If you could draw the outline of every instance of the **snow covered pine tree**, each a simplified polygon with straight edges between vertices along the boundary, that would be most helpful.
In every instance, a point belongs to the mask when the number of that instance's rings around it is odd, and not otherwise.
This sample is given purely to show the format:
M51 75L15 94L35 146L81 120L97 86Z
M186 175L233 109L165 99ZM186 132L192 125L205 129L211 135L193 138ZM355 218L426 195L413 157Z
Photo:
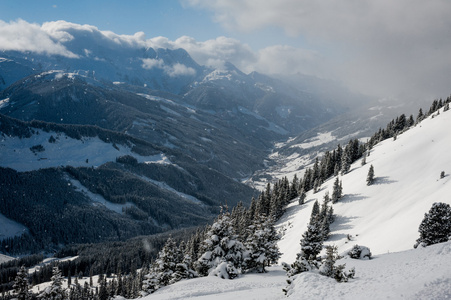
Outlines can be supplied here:
M451 237L451 208L449 204L444 203L440 202L435 202L427 214L426 212L424 218L419 227L420 236L415 243L414 248L418 248L418 245L426 246L434 244L448 241Z
M200 276L204 276L211 275L220 277L226 279L232 279L238 276L241 272L243 257L246 250L243 244L238 240L230 217L230 213L226 212L219 215L219 216L206 234L207 238L203 242L199 250L200 256L195 265L196 270Z
M27 270L25 266L21 266L18 272L13 286L14 290L17 295L17 299L20 300L26 300L31 299L31 294L29 291L29 283L27 278L28 274Z
M256 219L249 228L250 232L246 242L246 247L249 252L249 256L245 259L246 269L254 269L261 273L265 273L265 266L271 263L276 263L281 255L277 246L277 242L280 238L274 227L274 223L272 218L267 218L262 216L262 217Z
M372 185L374 182L374 178L375 174L374 173L374 169L373 165L370 165L370 166L367 177L367 185Z
M53 267L52 272L53 276L51 278L52 282L50 286L44 289L38 296L38 298L47 300L59 300L66 299L66 291L62 288L63 282L62 284L63 278L61 272L57 266Z

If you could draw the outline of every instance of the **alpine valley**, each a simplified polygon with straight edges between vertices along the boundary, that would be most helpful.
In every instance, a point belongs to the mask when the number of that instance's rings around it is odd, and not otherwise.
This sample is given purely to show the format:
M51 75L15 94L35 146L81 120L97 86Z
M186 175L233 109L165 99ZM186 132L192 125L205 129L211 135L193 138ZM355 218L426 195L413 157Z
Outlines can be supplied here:
M147 299L207 299L214 295L222 298L273 299L285 297L282 291L294 298L363 298L365 293L360 287L351 295L322 278L326 290L316 294L312 287L320 276L315 271L293 277L287 288L282 265L271 267L266 275L256 274L258 259L249 274L219 265L212 274L218 277L237 275L238 287L217 278L195 278L191 287L189 281L153 286L148 264L158 260L173 241L190 244L194 253L219 239L217 233L206 239L207 234L224 225L229 216L237 226L258 226L240 218L257 214L278 219L273 228L282 261L290 263L299 259L299 240L306 229L315 200L325 198L338 176L343 182L344 194L334 206L335 215L326 244L335 244L348 261L349 241L369 246L376 255L376 275L370 273L369 262L358 261L350 263L362 277L354 279L376 292L391 279L401 282L401 271L415 273L403 265L440 253L449 266L450 242L397 257L383 254L408 250L414 243L422 217L434 202L451 202L443 198L450 190L446 150L450 140L444 138L451 114L446 108L451 99L436 101L424 115L416 115L422 103L408 105L378 100L351 92L334 82L300 74L293 76L269 76L255 72L245 74L229 62L217 68L198 64L184 49L152 48L139 40L63 21L54 22L52 36L64 50L57 54L35 51L0 51L0 254L0 284L3 291L9 290L20 265L26 265L33 276L35 294L49 287L52 268L59 263L67 282L74 275L82 281L98 279L96 297L100 297L103 279L129 274L131 294L109 294L119 299L150 295ZM435 269L427 269L428 274L438 274L435 281L415 281L429 286L404 293L421 298L436 286L439 290L435 299L451 295L448 279L438 260L431 259ZM375 185L363 184L367 170L362 159L375 166ZM382 295L395 298L403 296L396 290ZM384 269L391 273L387 280L380 279ZM391 267L397 261L404 266L396 270ZM222 295L227 289L234 289L234 294ZM424 150L419 159L414 156L420 149ZM421 189L423 174L428 183ZM231 247L242 243L227 240ZM269 294L262 298L261 287ZM349 161L341 158L351 152Z
M346 106L336 99L257 73L245 74L229 63L219 70L198 65L184 49L171 50L147 48L120 38L113 39L104 32L60 21L57 33L63 37L59 41L68 51L67 56L44 53L5 51L0 54L1 165L2 169L2 215L24 226L27 238L40 241L28 249L21 240L19 250L16 242L9 246L10 253L46 249L72 243L124 240L131 237L204 224L216 216L220 205L234 206L241 201L247 205L258 192L242 182L274 162L268 157L275 143L297 135L349 110L350 99L359 100L357 96L337 90L337 94L347 98Z

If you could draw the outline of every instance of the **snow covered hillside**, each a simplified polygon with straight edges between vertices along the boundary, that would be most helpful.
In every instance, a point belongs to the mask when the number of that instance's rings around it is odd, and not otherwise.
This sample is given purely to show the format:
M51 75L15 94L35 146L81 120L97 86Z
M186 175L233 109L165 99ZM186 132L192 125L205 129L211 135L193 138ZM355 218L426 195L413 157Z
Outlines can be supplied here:
M398 136L396 140L388 139L376 145L366 160L367 164L361 167L361 159L354 163L349 173L341 177L344 195L343 199L334 205L334 211L337 216L336 220L331 226L332 234L327 243L338 245L340 253L355 244L363 245L369 247L374 255L411 249L418 236L418 227L424 216L434 202L451 203L449 196L451 189L450 173L451 159L448 153L451 142L451 136L446 132L451 125L451 113L442 111L440 115L433 118L430 117L411 129ZM286 234L280 244L284 254L281 261L291 262L296 257L298 241L291 241L300 232L304 232L315 200L321 202L326 192L332 193L332 188L335 177L323 184L320 191L316 194L308 193L305 206L298 206L295 202L290 206L280 225L287 228ZM370 165L374 166L376 179L373 185L367 187L366 180ZM444 170L446 176L440 180L440 174ZM347 238L348 234L352 236L350 242Z
M50 132L46 132L39 130L29 138L21 138L4 136L0 138L0 151L1 153L0 166L12 168L21 172L46 168L70 165L76 167L80 166L89 167L96 167L110 161L114 161L118 157L127 155L135 157L139 162L171 163L163 153L151 156L141 156L131 151L130 147L109 143L105 143L97 137L86 137L82 139L77 139L71 138L62 133Z
M434 202L451 203L449 196L451 191L450 173L451 159L448 150L451 145L451 137L447 132L451 125L451 112L440 110L440 115L436 113L413 128L399 135L396 140L390 139L377 144L372 150L363 167L360 159L352 165L350 172L341 177L344 197L333 206L337 218L331 226L331 237L324 243L338 246L339 253L345 253L356 244L369 247L373 255L373 260L356 260L345 257L337 263L346 263L346 269L356 267L356 277L347 283L338 283L333 279L308 271L296 276L287 297L295 299L383 299L451 299L451 242L444 243L414 250L413 245L419 236L418 227L426 213ZM282 291L287 277L280 266L274 266L265 275L247 274L233 280L223 280L213 277L183 281L161 289L144 299L236 299L286 299ZM332 192L334 177L323 184L320 191L315 194L308 192L305 205L299 206L296 200L290 204L285 214L279 222L278 227L284 234L279 244L282 255L280 262L292 263L300 249L299 242L309 220L313 204L316 199L321 202L326 191ZM375 172L375 183L369 187L366 182L368 170L373 164ZM445 171L445 178L440 178L441 171Z

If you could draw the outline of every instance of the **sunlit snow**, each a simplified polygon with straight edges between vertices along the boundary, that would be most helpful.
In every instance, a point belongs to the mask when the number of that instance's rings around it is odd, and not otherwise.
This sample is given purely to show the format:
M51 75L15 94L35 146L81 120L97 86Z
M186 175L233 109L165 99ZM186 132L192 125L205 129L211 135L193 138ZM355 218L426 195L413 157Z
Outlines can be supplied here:
M367 160L367 164L362 167L360 160L353 164L350 172L342 177L344 197L337 203L333 205L337 220L331 225L331 238L325 243L337 245L340 253L345 254L356 244L369 247L373 254L373 260L356 260L346 257L337 263L346 263L346 269L355 267L357 276L346 283L338 283L333 279L310 272L298 275L289 291L288 299L451 299L451 242L434 245L424 248L413 249L413 245L418 237L418 226L433 203L438 201L451 203L450 192L451 157L448 153L451 143L451 136L447 133L451 125L451 112L441 112L440 116L429 118L410 130L398 136L396 140L390 139L375 146ZM287 299L282 290L286 285L286 275L280 266L274 266L265 274L245 274L233 280L225 280L214 277L185 280L163 288L143 299L155 300L172 299ZM277 225L284 235L278 246L283 254L279 262L292 263L300 249L300 240L309 219L314 199L321 202L326 191L331 193L334 177L325 183L317 194L308 193L306 205L300 206L294 201ZM370 164L374 166L376 181L372 186L366 186L366 178ZM445 171L445 178L440 179L440 172Z

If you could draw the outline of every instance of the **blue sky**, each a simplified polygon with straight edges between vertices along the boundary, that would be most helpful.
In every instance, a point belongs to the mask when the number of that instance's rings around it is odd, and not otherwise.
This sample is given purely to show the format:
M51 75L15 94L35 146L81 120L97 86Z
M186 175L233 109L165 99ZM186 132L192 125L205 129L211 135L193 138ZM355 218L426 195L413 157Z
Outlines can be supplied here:
M63 20L78 24L89 24L103 31L108 30L120 35L132 35L137 32L145 32L145 39L153 39L151 44L160 47L185 48L200 64L211 64L230 61L245 72L257 71L267 74L293 74L300 73L335 80L356 91L381 97L404 98L408 97L425 98L449 96L451 83L451 12L451 0L360 0L267 0L263 1L249 0L133 0L129 1L107 0L0 0L0 50L16 41L25 24L16 22L21 19L28 23L36 23L40 26L45 22Z
M2 0L0 4L0 20L11 21L20 18L29 22L41 23L51 21L63 20L74 23L94 25L101 30L109 30L119 34L127 34L131 35L139 31L143 31L150 36L162 35L174 40L183 35L189 34L194 37L202 40L216 37L221 31L221 26L212 22L210 16L201 10L190 7L183 7L178 1L166 0L145 1L141 0L123 1L112 0L108 1L82 0L73 1L43 0L12 0L8 1Z
M287 38L282 29L272 26L268 26L263 30L246 33L238 30L227 30L223 25L214 21L214 17L210 12L194 6L188 5L176 0L153 0L149 1L141 0L124 1L114 0L79 0L75 1L47 0L0 0L0 20L11 21L22 19L28 22L41 24L44 22L62 20L79 24L87 24L96 26L101 30L108 30L120 34L132 35L137 32L141 31L145 33L147 37L163 36L173 40L185 35L192 37L200 41L214 39L219 36L225 36L238 39L248 44L255 50L268 44L267 38L273 42L295 45L300 45L301 38Z

